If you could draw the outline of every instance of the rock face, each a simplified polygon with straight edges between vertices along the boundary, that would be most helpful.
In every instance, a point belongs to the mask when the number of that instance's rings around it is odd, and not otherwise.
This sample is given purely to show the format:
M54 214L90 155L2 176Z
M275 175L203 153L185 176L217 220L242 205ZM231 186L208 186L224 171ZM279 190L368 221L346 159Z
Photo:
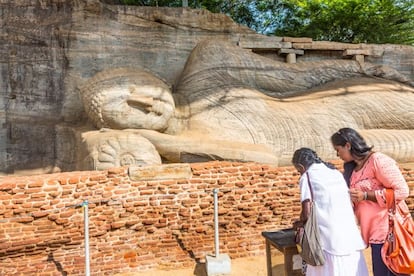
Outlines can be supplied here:
M39 1L3 1L0 5L1 13L1 26L0 35L1 43L0 52L2 57L0 62L1 74L0 79L2 108L0 118L1 125L0 134L0 165L2 172L11 173L27 169L45 171L53 171L54 164L56 135L54 130L56 125L63 121L62 112L65 96L65 87L64 82L68 61L64 54L68 41L60 32L61 26L71 26L72 7L63 1L57 2L49 6L42 6Z
M414 161L413 120L414 47L398 45L359 45L325 42L313 42L307 39L265 37L236 24L224 15L183 8L156 8L108 5L97 0L71 1L10 1L0 3L1 20L0 101L4 108L0 112L0 166L2 174L29 173L106 168L112 166L168 162L188 162L218 159L267 162L282 165L289 164L290 155L297 146L313 146L323 158L334 158L333 153L328 144L328 136L339 127L348 126L360 129L375 146L403 161Z
M70 157L78 145L72 141L76 138L67 136L70 130L64 130L64 126L74 126L83 125L86 117L78 89L84 82L99 72L109 68L128 67L147 69L163 78L172 86L180 74L189 54L199 40L210 37L227 38L237 41L240 34L254 34L251 30L239 26L225 16L198 10L162 8L134 7L107 5L98 1L64 1L58 0L46 1L9 1L0 3L1 20L0 41L1 94L0 102L3 107L0 113L0 168L3 173L32 173L75 169L74 160L64 160L65 169L61 164L56 164L56 159ZM63 153L56 150L68 150Z

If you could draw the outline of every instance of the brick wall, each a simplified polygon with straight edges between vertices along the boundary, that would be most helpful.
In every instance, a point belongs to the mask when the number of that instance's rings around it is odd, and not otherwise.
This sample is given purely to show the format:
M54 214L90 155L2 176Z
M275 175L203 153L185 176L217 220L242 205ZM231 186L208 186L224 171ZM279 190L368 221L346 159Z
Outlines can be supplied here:
M203 262L206 255L214 253L214 242L213 189L218 188L219 214L220 252L229 254L232 259L256 255L264 255L264 242L261 231L275 230L290 227L300 210L297 180L299 176L292 167L276 167L253 163L207 162L209 163L175 164L150 167L129 167L117 168L106 171L76 172L20 177L0 177L0 275L26 275L30 274L47 275L85 275L84 248L84 217L87 205L89 221L90 266L92 275L112 275L116 273L140 271L156 268L179 268L193 265L197 262ZM410 186L411 194L408 201L410 209L414 211L414 172L412 168L403 166L402 170Z

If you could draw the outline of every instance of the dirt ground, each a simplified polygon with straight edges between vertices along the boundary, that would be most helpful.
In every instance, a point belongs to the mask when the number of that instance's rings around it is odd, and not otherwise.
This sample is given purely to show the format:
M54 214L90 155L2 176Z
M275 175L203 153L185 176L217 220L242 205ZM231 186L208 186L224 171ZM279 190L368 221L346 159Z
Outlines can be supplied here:
M230 276L267 276L266 262L266 258L263 254L263 256L240 258L231 260L231 272ZM197 264L197 265L185 269L171 270L155 270L144 272L126 273L115 275L118 276L207 276L205 264ZM284 266L283 255L275 250L272 249L272 275L279 276L284 276ZM364 253L370 274L372 276L370 251L368 248Z

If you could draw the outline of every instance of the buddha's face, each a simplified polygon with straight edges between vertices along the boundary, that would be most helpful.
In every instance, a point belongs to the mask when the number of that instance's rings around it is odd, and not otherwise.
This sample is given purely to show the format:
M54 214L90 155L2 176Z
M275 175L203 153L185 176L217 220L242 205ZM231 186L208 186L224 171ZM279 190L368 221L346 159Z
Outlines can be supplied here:
M176 107L169 87L164 82L153 75L144 71L134 71L124 72L117 70L114 75L108 75L106 79L94 77L88 85L83 88L84 100L85 108L89 116L98 128L106 127L113 129L141 129L162 130L167 128L169 120L172 116Z

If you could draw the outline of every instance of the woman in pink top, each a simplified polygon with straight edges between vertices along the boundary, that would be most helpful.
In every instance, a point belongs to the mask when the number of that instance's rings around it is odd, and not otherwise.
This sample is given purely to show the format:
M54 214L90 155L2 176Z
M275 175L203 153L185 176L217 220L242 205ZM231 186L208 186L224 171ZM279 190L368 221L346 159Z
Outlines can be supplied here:
M408 207L404 200L409 194L409 188L395 160L384 154L372 151L372 147L368 146L362 136L356 130L349 128L342 128L331 136L331 141L338 155L344 162L344 176L350 188L350 195L354 205L354 210L359 223L362 236L366 243L371 246L371 251L373 270L374 276L386 276L395 275L387 267L384 263L381 256L381 249L385 241L388 230L388 213L386 208L385 189L390 188L394 190L395 197L396 201L404 211L409 212Z

